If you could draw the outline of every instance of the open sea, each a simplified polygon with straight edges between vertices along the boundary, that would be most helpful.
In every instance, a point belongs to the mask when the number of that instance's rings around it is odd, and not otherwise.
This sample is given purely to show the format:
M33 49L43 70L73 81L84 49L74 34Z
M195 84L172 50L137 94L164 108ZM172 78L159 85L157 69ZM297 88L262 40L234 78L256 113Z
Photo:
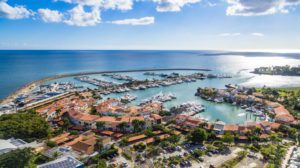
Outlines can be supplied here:
M151 68L204 68L211 69L213 73L224 74L234 76L230 79L211 79L167 87L154 88L143 91L133 91L129 93L138 96L138 100L132 103L139 103L140 101L160 92L172 92L176 94L177 99L165 104L166 107L171 107L187 101L195 101L202 104L206 107L206 111L199 116L210 121L220 119L227 123L242 123L249 120L256 120L252 116L247 114L244 110L234 106L225 104L213 104L194 96L195 91L199 87L211 87L224 88L224 85L230 83L258 87L266 86L271 87L300 87L300 77L257 75L249 73L255 68L262 66L288 65L295 66L300 65L300 54L285 54L263 53L231 52L209 51L123 51L119 50L109 51L56 51L52 50L32 51L28 50L24 51L6 51L0 51L0 99L8 95L20 87L31 81L54 75L71 73L97 71L138 69ZM139 79L144 78L143 73L128 73L128 75ZM57 81L74 81L71 77L64 79L60 79ZM113 94L109 97L118 97L122 94ZM95 75L96 78L104 78L100 75ZM190 72L178 72L181 73L192 73Z

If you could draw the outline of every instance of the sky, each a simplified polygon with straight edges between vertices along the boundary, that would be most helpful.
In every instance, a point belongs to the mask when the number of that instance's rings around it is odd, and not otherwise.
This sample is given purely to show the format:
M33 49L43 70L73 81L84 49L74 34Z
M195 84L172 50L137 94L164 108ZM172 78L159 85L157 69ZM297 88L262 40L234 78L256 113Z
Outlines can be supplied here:
M95 49L99 50L122 49L169 50L231 50L272 51L284 51L289 52L300 51L300 0L0 0L0 49Z

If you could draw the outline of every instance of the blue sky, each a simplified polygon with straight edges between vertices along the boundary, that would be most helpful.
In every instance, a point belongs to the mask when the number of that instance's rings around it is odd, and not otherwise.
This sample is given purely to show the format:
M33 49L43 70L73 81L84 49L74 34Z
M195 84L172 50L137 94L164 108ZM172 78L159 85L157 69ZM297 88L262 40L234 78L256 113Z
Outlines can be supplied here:
M300 50L300 0L41 0L0 0L0 49L183 49L206 50L254 50L293 51Z

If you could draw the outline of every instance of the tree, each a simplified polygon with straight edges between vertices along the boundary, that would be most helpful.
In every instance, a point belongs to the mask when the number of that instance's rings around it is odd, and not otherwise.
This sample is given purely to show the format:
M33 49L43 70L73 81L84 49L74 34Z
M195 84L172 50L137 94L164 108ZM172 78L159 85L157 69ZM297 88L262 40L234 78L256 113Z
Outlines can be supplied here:
M64 116L62 120L63 120L63 129L66 129L68 132L69 126L70 128L72 124L71 123L68 117L66 116Z
M56 146L57 146L56 142L52 141L47 141L47 143L46 143L48 147L52 148Z
M90 112L90 114L94 115L98 114L97 111L97 110L95 106L92 106Z
M227 134L226 132L222 139L223 142L229 143L233 143L234 141L234 135L230 134L232 133L227 132Z
M29 142L39 139L47 138L50 134L50 128L49 124L45 121L45 119L35 113L31 112L21 112L23 113L8 114L4 114L0 116L0 138L7 139L12 137L17 138L19 138Z
M177 143L180 141L180 136L174 134L172 135L166 139L172 143L176 144Z
M96 126L98 130L103 130L105 127L105 122L101 121L100 122L96 122Z
M126 131L126 127L129 125L125 122L121 122L121 123L117 125L117 127L121 132L125 132Z
M33 154L30 148L25 148L23 149L17 149L4 154L0 155L0 167L3 168L16 168L27 167L30 165L30 161L33 156Z
M107 168L107 165L105 160L104 159L100 159L97 164L97 168Z
M134 132L136 132L140 131L144 129L146 123L144 122L146 121L138 120L133 120L132 123L134 130Z
M208 135L207 134L205 130L201 128L198 128L194 129L191 133L189 137L189 140L193 142L194 143L202 143L206 140L207 140Z

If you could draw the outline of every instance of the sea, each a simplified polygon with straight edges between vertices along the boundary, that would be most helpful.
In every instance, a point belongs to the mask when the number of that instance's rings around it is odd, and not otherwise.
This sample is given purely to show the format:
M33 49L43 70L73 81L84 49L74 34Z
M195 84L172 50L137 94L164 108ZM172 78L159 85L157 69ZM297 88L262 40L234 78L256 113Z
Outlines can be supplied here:
M151 69L162 68L200 68L211 69L211 73L229 75L233 77L229 79L213 79L198 81L194 83L188 83L166 87L154 88L143 91L133 91L129 94L137 95L138 99L132 103L137 104L155 94L162 92L169 92L173 93L177 96L176 100L166 103L164 107L169 108L185 102L196 102L204 105L206 109L199 117L210 121L221 120L227 123L243 123L250 120L259 120L239 107L227 104L218 104L206 101L194 95L198 87L209 87L224 88L226 83L237 84L252 87L300 87L300 77L277 76L261 75L252 74L253 69L258 67L265 66L287 65L294 66L300 65L300 54L294 53L278 53L244 52L212 51L179 51L171 50L157 51L153 50L149 51L145 50L91 50L87 51L83 50L2 50L0 53L0 100L27 83L43 78L55 75L83 72L118 70ZM126 74L137 79L144 79L145 77L142 72L135 72ZM67 78L55 80L61 82L68 81L75 82L74 78ZM118 98L123 94L113 94L108 97ZM100 79L107 78L100 75L92 76ZM178 73L183 74L193 72L179 71ZM94 86L85 86L92 88Z

